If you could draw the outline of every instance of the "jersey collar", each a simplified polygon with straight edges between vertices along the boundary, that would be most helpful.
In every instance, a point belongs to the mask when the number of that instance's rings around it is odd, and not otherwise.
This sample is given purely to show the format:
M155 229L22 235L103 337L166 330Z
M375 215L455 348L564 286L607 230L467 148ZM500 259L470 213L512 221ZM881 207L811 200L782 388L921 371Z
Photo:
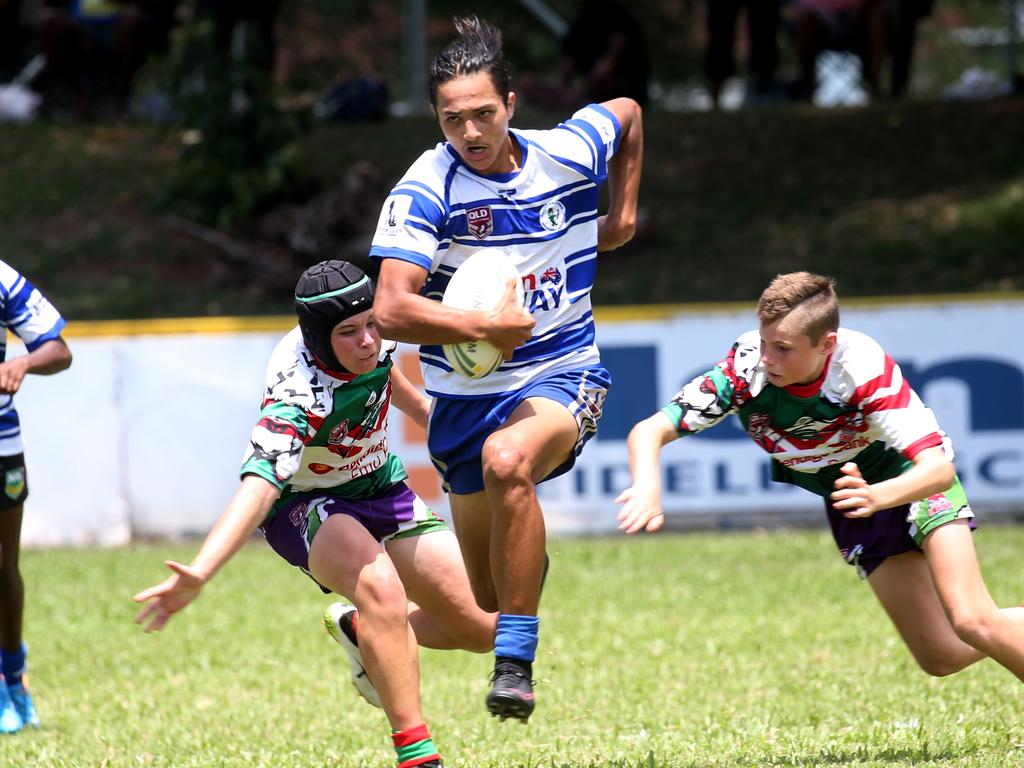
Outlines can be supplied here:
M789 394L799 398L809 398L818 394L821 389L830 367L832 353L828 354L820 376L815 380L806 384L795 384L784 387L784 390Z

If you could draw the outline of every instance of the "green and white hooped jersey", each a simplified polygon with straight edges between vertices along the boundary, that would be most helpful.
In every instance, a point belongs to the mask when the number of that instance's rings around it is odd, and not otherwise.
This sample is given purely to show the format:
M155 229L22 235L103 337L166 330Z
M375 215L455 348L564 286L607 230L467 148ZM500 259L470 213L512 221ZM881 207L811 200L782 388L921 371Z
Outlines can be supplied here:
M374 498L408 476L400 459L389 451L386 434L391 394L391 355L397 345L384 341L377 367L369 373L332 375L318 367L303 341L297 326L278 343L268 364L265 393L259 421L253 429L240 474L256 474L282 490L282 502L291 494L317 490L345 499Z
M854 460L869 484L902 474L921 450L941 446L952 460L952 443L939 427L932 411L921 400L903 377L900 368L873 339L861 333L840 328L836 347L818 381L780 388L769 383L760 358L760 332L751 331L740 336L724 361L687 384L662 411L670 418L679 435L693 434L716 424L731 413L737 414L746 433L771 456L773 480L798 485L824 497L831 493L841 465Z

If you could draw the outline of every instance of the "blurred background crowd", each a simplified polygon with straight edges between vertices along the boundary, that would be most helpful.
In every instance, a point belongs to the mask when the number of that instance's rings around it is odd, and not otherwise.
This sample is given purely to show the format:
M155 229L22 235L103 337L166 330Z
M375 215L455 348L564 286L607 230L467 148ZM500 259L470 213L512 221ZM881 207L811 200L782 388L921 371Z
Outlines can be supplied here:
M426 62L452 34L451 16L475 11L503 29L519 101L514 126L546 124L587 102L627 94L645 105L648 147L638 238L599 279L595 297L600 304L745 299L775 273L810 263L840 277L849 295L1019 289L1022 282L1010 259L1022 237L1020 133L1022 0L515 0L485 5L454 0L0 0L0 124L0 212L10 224L0 236L0 249L49 288L52 298L77 317L286 312L287 287L298 269L322 257L363 260L382 195L416 153L441 137L426 103ZM852 267L871 263L871 280Z

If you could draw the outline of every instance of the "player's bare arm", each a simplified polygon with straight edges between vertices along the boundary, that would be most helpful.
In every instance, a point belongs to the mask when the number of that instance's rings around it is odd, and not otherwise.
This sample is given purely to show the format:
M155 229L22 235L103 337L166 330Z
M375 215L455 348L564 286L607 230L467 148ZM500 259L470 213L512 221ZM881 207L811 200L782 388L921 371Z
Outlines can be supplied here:
M598 218L598 251L603 252L617 249L632 239L636 229L638 199L643 156L643 138L642 109L634 100L627 98L618 98L605 102L601 105L612 113L620 123L621 135L619 149L608 164L609 208L606 214Z
M419 295L427 276L427 271L416 265L396 259L385 259L381 266L374 305L374 316L383 336L405 342L423 344L443 344L474 340L486 340L510 356L513 349L529 340L534 323L533 317L516 305L514 283L510 282L504 301L491 311L461 310L448 307Z
M660 503L661 490L659 457L661 448L679 437L670 420L664 413L658 412L634 426L628 437L629 458L632 484L616 498L616 502L624 505L617 516L620 529L629 534L644 530L652 532L662 527L664 518Z
M849 462L841 467L842 474L835 482L835 490L831 495L835 507L844 512L845 517L869 517L881 510L913 502L947 490L955 480L955 468L941 447L923 450L912 459L913 466L906 472L894 478L873 484L868 484L855 463Z
M427 424L430 403L429 399L419 391L397 367L393 367L391 371L392 403L421 427L426 428Z
M166 565L175 574L162 582L135 595L134 601L148 604L135 616L135 622L144 626L147 632L159 631L174 613L184 608L198 596L202 588L213 576L250 538L267 515L280 492L273 484L255 475L246 475L228 506L207 536L199 552L189 565L166 560Z
M26 374L50 375L63 371L71 365L72 359L71 351L61 336L43 344L31 353L15 357L0 364L0 393L13 395L19 390Z

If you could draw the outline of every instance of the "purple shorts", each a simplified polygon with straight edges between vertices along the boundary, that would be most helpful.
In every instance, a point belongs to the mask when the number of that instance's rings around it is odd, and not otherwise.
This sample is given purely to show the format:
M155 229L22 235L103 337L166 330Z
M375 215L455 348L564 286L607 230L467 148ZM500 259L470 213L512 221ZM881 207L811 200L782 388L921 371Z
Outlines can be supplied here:
M959 519L967 519L972 530L976 528L976 522L958 478L948 490L917 502L882 510L867 518L846 518L841 511L834 509L830 498L825 497L825 506L832 533L841 555L847 563L857 568L862 578L867 578L887 557L920 550L924 538L937 528Z
M398 482L379 497L368 499L347 499L316 491L291 496L260 529L273 550L288 562L308 573L309 548L323 521L333 514L345 514L357 520L375 539L383 544L392 539L419 535L448 527L404 482Z

